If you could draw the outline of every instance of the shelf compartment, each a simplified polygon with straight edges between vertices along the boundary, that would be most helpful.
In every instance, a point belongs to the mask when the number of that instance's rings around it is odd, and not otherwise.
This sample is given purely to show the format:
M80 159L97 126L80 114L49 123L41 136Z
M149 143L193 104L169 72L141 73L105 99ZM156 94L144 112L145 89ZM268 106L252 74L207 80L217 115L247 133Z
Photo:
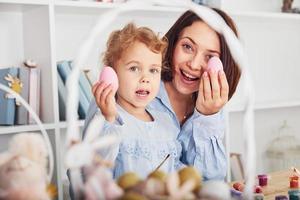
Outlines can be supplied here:
M52 89L51 63L50 38L49 31L50 33L49 16L49 6L39 4L35 5L29 4L31 1L24 1L27 3L21 4L3 3L3 0L0 4L0 25L3 29L0 34L0 68L11 67L22 67L25 59L32 59L36 61L41 71L40 86L41 90L40 107L40 117L43 122L48 123L54 123L53 98ZM7 6L12 9L3 10Z

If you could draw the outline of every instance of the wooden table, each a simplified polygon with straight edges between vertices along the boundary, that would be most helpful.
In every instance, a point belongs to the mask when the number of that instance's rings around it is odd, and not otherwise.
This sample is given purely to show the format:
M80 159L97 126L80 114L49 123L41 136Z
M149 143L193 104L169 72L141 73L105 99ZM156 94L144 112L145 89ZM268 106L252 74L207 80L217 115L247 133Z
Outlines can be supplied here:
M288 195L289 185L289 178L292 174L292 170L290 169L287 170L270 173L269 176L268 185L265 187L263 187L263 192L265 196L265 199L270 200L272 199L273 200L276 198L274 197L281 194L286 195Z
M268 185L262 188L263 189L263 193L265 197L264 199L267 200L274 200L277 195L288 195L288 191L290 190L289 185L289 177L293 175L292 171L291 169L287 169L289 170L280 171L269 173Z

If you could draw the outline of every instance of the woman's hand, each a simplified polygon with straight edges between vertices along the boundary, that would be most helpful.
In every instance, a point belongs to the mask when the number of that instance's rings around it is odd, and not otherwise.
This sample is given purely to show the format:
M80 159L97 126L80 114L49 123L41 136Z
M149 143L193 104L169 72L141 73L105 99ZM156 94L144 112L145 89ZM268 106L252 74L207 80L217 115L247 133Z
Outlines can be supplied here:
M223 70L216 72L213 70L209 70L209 72L204 72L201 77L198 95L196 102L196 109L202 114L206 115L210 115L218 112L228 101L229 88L226 76Z
M117 114L116 103L114 96L115 96L115 93L111 84L107 85L103 82L98 82L93 85L92 90L93 94L95 98L96 103L100 109L103 115L107 121L112 122L115 120Z

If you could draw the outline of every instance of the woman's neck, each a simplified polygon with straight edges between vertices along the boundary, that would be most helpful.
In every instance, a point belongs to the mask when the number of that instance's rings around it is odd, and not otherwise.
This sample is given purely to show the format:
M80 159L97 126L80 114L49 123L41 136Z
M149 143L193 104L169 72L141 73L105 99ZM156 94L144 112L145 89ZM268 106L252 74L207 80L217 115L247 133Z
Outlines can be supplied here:
M193 101L192 94L183 94L179 92L179 91L175 89L172 83L173 82L165 82L165 87L170 100L170 101L185 102L189 104Z
M194 109L195 103L193 99L193 95L192 94L188 94L188 95L180 93L173 85L172 82L165 82L165 86L169 99L170 102L173 109L176 114L177 118L181 125L182 124L183 124L189 116L190 116Z

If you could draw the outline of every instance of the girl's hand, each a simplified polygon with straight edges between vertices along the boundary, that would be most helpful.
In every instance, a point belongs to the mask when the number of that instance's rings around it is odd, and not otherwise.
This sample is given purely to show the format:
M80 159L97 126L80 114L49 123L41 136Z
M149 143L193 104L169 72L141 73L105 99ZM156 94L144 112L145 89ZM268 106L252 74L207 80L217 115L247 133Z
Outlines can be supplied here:
M93 94L95 98L96 103L100 109L103 115L107 121L112 122L115 120L117 114L116 103L114 96L115 96L115 93L111 84L107 85L103 82L98 82L93 85L92 90Z
M200 82L198 96L196 102L196 109L201 113L205 115L210 115L218 112L228 101L229 88L226 76L223 70L216 72L213 70L209 70L209 72L204 72L202 75Z

